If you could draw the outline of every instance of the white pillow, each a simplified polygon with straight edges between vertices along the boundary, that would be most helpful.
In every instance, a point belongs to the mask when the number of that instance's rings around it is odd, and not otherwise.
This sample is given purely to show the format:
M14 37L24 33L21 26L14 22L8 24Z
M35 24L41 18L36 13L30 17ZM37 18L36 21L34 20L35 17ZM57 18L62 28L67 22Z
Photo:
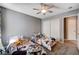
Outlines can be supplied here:
M20 38L17 36L12 36L14 37L10 37L9 44L13 43L14 42L18 39Z

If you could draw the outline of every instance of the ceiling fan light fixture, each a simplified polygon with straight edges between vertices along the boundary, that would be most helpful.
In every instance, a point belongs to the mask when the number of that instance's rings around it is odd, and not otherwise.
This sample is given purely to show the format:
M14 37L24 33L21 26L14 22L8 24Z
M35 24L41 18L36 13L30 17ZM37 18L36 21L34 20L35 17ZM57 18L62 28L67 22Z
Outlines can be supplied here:
M48 11L44 9L40 11L42 12L40 13L46 13Z
M33 9L33 10L37 10L38 12L35 14L40 14L43 13L41 14L46 15L46 13L52 13L54 12L49 9L55 7L53 4L53 7L48 5L48 4L41 3L40 6L41 4L41 8L40 9L34 8Z

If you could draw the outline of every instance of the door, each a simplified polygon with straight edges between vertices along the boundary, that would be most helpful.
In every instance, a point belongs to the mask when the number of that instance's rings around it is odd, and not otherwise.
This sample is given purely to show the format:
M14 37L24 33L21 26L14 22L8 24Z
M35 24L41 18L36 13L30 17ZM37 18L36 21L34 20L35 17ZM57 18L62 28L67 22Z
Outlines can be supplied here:
M65 36L67 40L76 40L76 22L77 18L76 20L77 17L75 16L71 16L73 17L67 17L65 21L66 22L65 27L67 28L64 28L66 32L64 32L66 36Z
M50 20L42 20L42 33L49 37L50 37L50 30L51 32L50 25Z
M55 18L51 20L51 37L53 37L57 40L59 41L60 39L60 19L59 18Z

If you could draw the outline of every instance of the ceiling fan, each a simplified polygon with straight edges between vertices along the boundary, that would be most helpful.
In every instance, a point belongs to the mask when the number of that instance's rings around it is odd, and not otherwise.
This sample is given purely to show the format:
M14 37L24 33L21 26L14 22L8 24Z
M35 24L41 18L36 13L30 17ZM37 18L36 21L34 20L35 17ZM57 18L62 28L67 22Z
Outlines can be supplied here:
M41 14L46 15L47 12L52 13L53 13L53 11L48 9L55 8L59 8L53 5L46 4L42 3L40 3L41 8L37 9L38 8L33 8L33 10L37 10L39 12L35 13L38 14L43 13Z

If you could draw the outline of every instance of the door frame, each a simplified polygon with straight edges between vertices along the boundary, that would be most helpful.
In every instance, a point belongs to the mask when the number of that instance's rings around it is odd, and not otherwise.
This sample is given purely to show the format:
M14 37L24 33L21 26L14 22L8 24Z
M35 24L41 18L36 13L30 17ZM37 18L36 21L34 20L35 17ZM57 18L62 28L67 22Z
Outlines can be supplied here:
M61 34L61 41L65 42L64 41L64 18L68 17L75 16L77 17L76 22L76 41L77 39L77 33L78 21L77 23L78 19L78 14L71 14L73 15L69 15L61 17L62 21L61 19L60 29L61 28L60 32Z

